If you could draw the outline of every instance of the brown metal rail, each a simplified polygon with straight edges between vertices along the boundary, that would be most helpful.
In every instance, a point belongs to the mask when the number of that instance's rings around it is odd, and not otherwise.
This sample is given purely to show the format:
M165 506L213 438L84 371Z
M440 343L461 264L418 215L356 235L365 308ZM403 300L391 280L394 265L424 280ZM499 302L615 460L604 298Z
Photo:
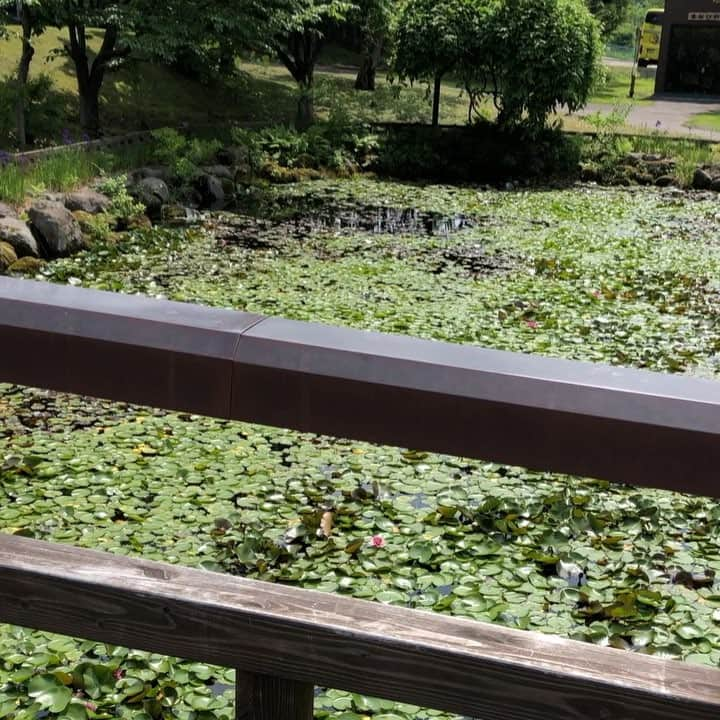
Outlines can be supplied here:
M720 382L526 355L306 323L191 305L0 277L0 380L207 415L428 450L719 497L716 469L720 466Z

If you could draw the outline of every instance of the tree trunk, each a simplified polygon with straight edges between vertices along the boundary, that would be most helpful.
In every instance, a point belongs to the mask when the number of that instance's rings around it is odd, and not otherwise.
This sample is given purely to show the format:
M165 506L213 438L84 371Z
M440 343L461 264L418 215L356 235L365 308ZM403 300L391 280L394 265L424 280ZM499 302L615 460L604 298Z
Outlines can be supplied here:
M314 108L313 87L303 88L299 99L295 123L296 129L301 131L307 129L313 124L314 118Z
M376 73L382 56L384 41L381 39L365 46L362 60L355 84L355 89L362 91L374 91L376 88Z
M21 150L27 146L27 104L26 91L31 62L36 51L32 45L32 22L28 11L24 4L20 4L20 20L22 28L22 52L17 74L18 96L16 102L16 127L18 144Z
M298 102L295 124L297 130L306 130L314 121L314 70L321 47L320 37L314 31L306 31L302 32L295 32L286 37L283 44L288 47L277 46L277 53L279 58L290 72L297 83L301 93Z
M80 123L84 133L91 138L97 138L100 134L100 121L99 98L100 87L89 86L80 92Z
M442 75L438 74L435 78L434 85L432 118L432 125L436 128L439 124L439 115L440 101L441 85Z
M69 28L70 42L69 53L75 64L80 106L80 122L83 130L91 139L100 136L100 122L99 97L108 63L113 59L125 56L128 50L117 50L118 31L117 27L111 26L105 29L102 45L92 63L90 62L87 50L86 26L70 24Z
M361 65L355 83L355 89L361 91L374 91L376 88L376 68L373 57L369 54L365 54L362 59Z

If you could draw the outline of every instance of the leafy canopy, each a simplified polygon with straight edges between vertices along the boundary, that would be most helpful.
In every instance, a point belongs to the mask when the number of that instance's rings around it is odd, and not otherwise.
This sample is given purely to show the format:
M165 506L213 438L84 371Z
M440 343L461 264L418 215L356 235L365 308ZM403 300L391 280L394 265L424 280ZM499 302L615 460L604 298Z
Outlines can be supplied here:
M452 71L461 77L473 103L484 97L491 97L498 110L498 122L502 125L524 124L531 128L543 128L548 114L563 105L573 112L586 102L594 81L600 53L599 26L581 0L445 0L439 3L428 0L407 0L399 16L396 30L395 71L403 80L432 79Z

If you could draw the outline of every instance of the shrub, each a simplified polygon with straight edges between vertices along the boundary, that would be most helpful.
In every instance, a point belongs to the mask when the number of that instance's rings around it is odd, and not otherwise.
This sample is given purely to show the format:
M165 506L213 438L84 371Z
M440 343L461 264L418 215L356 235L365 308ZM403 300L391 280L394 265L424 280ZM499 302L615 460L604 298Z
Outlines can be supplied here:
M107 211L108 214L122 220L127 220L144 213L145 209L142 203L136 202L129 193L127 187L127 176L122 175L111 177L106 177L100 185L100 191L110 198L111 203Z
M154 131L153 136L154 145L153 152L154 160L168 167L174 176L182 181L188 181L197 174L199 166L212 162L218 150L223 146L219 140L206 140L198 138L189 138L173 128L164 128Z
M465 58L462 70L469 85L475 84L492 96L498 110L498 124L506 126L525 124L534 131L544 127L549 113L564 105L573 112L585 104L593 87L600 60L599 26L581 0L504 0L497 4L475 45Z
M524 125L536 132L545 126L548 113L562 106L575 111L587 101L598 69L600 53L599 26L582 0L408 0L399 16L393 66L399 77L411 80L432 79L436 82L434 117L436 122L440 78L453 71L463 81L474 108L479 98L492 97L498 111L498 124L505 127Z

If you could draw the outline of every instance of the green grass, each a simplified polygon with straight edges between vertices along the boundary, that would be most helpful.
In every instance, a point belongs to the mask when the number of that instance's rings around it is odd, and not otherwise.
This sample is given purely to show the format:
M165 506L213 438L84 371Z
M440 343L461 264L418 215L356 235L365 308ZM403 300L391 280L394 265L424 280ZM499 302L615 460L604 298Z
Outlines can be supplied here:
M628 96L631 78L629 68L606 67L606 81L599 87L595 91L590 99L590 103L612 103L625 102L629 100ZM639 102L649 101L654 92L654 72L641 70L636 81L634 101Z
M711 130L720 131L720 111L714 111L712 112L707 112L694 115L688 124L689 127L702 128Z
M146 145L123 150L119 153L71 150L54 153L36 163L23 165L12 163L0 167L0 201L19 206L30 193L46 191L65 191L86 183L104 173L114 173L137 167L147 161L151 147Z

